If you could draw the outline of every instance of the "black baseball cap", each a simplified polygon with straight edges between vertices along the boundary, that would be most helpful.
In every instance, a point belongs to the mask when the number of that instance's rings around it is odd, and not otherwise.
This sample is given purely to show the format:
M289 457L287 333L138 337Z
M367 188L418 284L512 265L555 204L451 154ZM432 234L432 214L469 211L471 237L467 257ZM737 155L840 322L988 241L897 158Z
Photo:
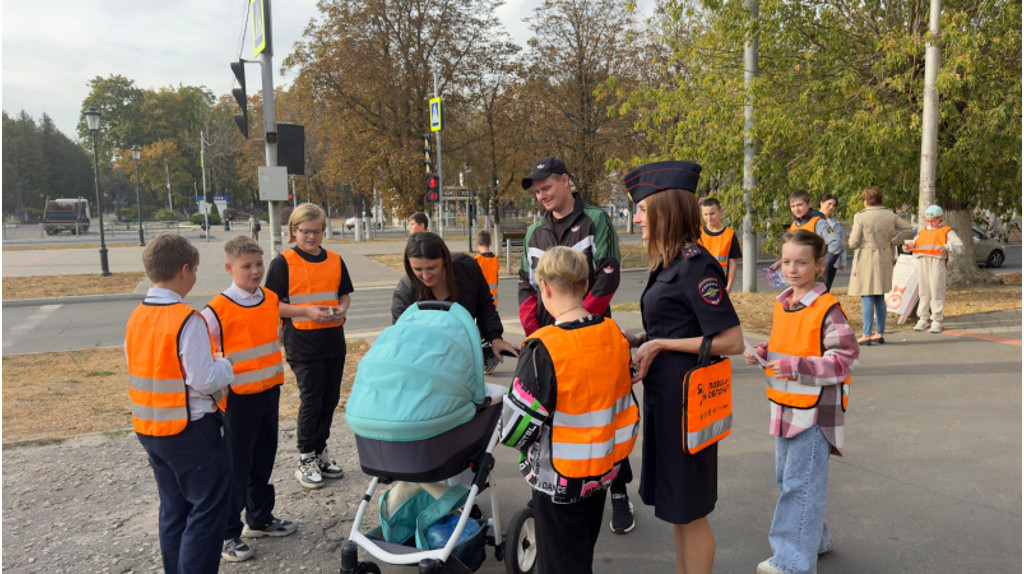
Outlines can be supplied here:
M552 157L543 157L536 161L530 174L521 180L522 189L527 190L531 187L533 182L544 179L553 174L569 174L565 164L559 159Z

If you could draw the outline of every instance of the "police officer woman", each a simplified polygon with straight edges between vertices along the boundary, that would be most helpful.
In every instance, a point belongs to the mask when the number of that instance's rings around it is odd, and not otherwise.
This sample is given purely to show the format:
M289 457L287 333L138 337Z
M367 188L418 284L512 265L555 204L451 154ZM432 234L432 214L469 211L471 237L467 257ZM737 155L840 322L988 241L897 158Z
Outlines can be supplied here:
M655 516L673 525L678 574L711 574L716 547L707 517L717 502L717 443L691 455L682 450L682 381L686 373L697 365L697 355L703 336L714 335L710 353L717 355L741 354L744 349L741 326L728 295L721 266L700 244L701 212L695 195L701 167L692 162L668 161L645 165L628 174L624 182L631 199L639 207L634 222L641 226L652 271L640 302L645 333L637 335L625 334L632 347L639 347L632 364L638 370L632 380L644 382L643 455L640 495L644 503L655 507Z

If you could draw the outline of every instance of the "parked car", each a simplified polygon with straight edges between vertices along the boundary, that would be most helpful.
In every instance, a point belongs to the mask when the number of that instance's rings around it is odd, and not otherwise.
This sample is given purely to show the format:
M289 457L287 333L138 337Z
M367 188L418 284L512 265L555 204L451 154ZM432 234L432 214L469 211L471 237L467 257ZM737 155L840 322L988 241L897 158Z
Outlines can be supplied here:
M352 217L354 218L350 218L345 221L345 228L348 230L352 230L355 228L356 224L356 218Z
M976 228L972 228L975 247L975 258L976 262L990 268L997 268L1001 266L1006 258L1006 247L996 239L988 236Z

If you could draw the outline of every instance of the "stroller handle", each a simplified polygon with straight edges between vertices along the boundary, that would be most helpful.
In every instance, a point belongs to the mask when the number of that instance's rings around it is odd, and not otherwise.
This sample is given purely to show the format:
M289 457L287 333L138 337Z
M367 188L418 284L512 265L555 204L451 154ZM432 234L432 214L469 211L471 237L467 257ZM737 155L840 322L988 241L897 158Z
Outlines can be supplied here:
M453 302L447 301L432 301L422 301L417 303L418 308L422 310L450 311Z

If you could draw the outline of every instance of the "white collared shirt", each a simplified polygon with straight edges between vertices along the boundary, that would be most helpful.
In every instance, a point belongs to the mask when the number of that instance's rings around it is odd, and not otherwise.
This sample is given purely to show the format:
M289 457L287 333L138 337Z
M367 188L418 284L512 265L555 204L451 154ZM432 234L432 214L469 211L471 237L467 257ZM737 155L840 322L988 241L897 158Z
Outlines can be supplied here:
M227 387L234 379L233 368L230 362L222 358L214 359L210 343L210 336L205 322L199 317L193 315L187 320L180 336L180 358L189 395L190 420L199 420L204 414L216 412L216 407L210 394ZM153 287L148 290L145 301L149 303L183 303L183 299L179 294L167 289Z
M255 292L251 293L239 287L232 281L232 285L221 293L225 296L242 307L253 307L259 305L264 300L265 296L262 289L257 288ZM220 348L221 342L221 328L219 320L214 312L208 306L201 311L203 316L206 320L209 331L219 352L223 352Z

